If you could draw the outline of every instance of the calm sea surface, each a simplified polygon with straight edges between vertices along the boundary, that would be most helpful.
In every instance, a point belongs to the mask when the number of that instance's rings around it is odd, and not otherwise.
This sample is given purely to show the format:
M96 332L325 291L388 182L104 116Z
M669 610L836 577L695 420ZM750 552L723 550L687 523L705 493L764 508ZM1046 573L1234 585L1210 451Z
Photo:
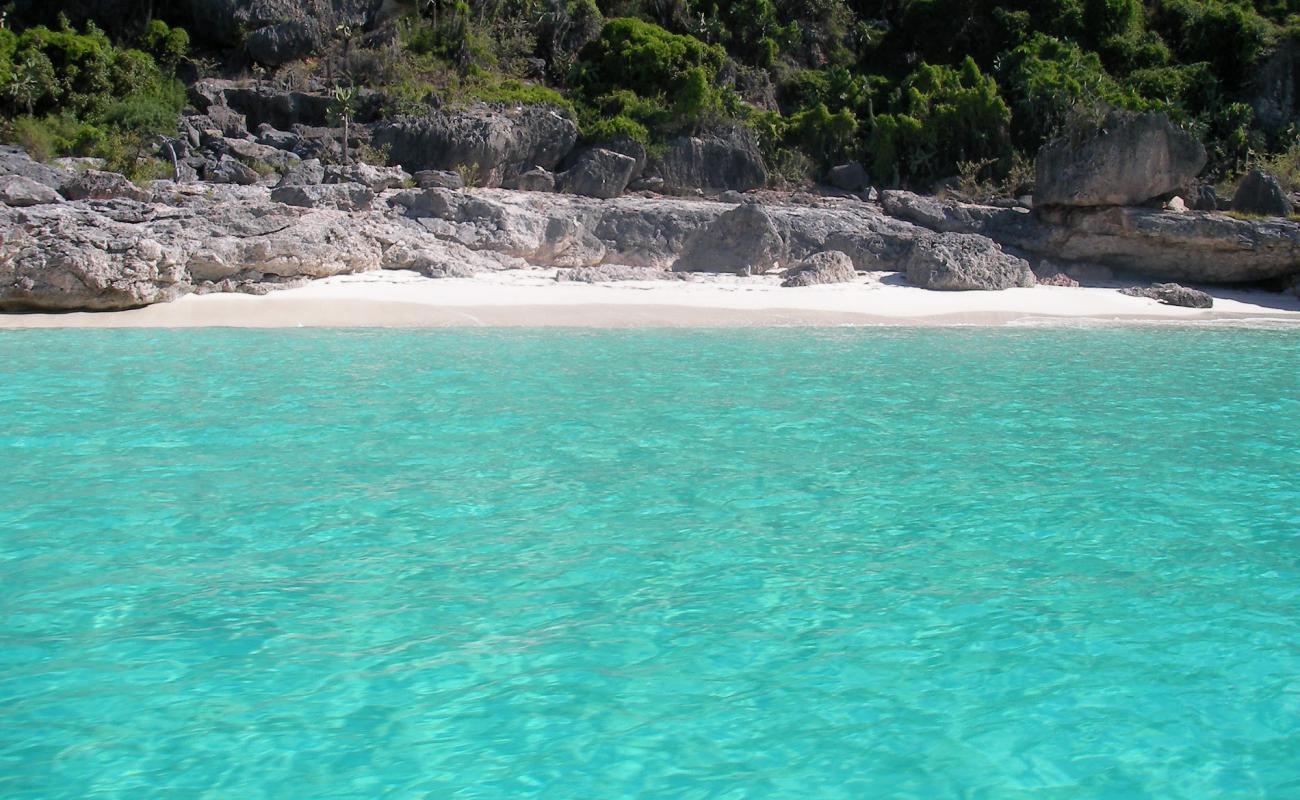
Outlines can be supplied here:
M1293 332L1164 330L1007 331L387 332L3 332L0 347L0 798L29 798L1175 798L1300 797L1300 336Z

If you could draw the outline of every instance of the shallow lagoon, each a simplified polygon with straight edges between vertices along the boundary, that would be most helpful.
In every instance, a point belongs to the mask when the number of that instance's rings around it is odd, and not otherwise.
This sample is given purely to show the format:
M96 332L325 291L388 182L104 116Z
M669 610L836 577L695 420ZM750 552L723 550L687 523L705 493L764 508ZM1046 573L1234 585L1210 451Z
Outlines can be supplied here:
M0 797L41 797L1071 797L1274 797L1300 795L1300 334L1291 331L1045 330L387 332L383 331L4 332L0 342Z

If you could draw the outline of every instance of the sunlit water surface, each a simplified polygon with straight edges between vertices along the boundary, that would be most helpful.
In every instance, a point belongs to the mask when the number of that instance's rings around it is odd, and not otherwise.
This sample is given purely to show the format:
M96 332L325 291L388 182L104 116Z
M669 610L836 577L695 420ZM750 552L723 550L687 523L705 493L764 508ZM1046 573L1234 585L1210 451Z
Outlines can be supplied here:
M1176 330L539 332L4 332L0 349L0 798L633 798L1141 798L1300 797L1300 337L1293 332Z

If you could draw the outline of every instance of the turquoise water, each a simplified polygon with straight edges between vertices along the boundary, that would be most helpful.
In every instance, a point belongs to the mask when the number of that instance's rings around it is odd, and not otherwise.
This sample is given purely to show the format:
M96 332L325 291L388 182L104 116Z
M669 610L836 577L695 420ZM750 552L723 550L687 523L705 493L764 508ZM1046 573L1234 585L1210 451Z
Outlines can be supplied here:
M0 798L635 798L1195 798L1300 796L1300 335L1288 332L1155 330L976 331L426 332L6 332L0 338Z

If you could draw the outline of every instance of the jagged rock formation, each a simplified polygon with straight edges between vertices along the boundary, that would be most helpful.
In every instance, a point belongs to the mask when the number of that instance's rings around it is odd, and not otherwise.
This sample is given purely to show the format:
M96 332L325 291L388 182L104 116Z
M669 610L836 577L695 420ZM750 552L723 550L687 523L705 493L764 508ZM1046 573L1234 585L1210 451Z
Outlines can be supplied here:
M1020 287L1033 287L1035 280L1029 264L1023 259L1007 254L991 239L976 234L943 233L935 236L918 238L914 243L904 262L905 273L909 283L923 288L947 291L997 290Z
M828 251L813 255L797 263L788 270L782 284L786 287L797 287L850 282L857 278L851 257L840 251Z
M1077 141L1067 137L1047 145L1039 152L1036 165L1035 205L1079 207L1139 205L1187 186L1206 165L1207 155L1203 146L1196 138L1173 125L1164 114L1155 113L1136 115L1112 113L1095 134Z
M1235 193L1231 204L1232 210L1243 213L1267 216L1288 217L1293 211L1292 204L1285 191L1276 177L1260 169L1252 169L1241 180Z
M1204 292L1179 285L1175 283L1160 283L1147 287L1133 287L1121 289L1119 293L1131 296L1153 299L1163 304L1184 307L1210 309L1213 305L1213 298Z

